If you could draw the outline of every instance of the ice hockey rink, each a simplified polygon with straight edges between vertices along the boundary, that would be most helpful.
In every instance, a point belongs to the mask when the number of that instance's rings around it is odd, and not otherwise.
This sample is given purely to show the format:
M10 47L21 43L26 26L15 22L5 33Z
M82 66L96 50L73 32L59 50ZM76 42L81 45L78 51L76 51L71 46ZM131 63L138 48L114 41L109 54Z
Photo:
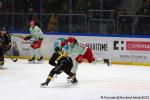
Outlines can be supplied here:
M18 60L17 62L13 62L9 59L6 59L6 62L4 66L0 70L0 100L108 100L106 99L111 100L109 98L105 99L102 97L107 96L150 96L150 67L142 66L120 65L113 65L109 67L106 66L108 65L102 64L80 64L79 67L77 75L78 80L78 84L74 84L74 85L67 83L66 78L67 76L63 73L54 78L51 82L47 88L42 88L41 89L40 84L45 81L49 72L53 67L48 64L48 61L46 61L42 64L28 64L27 60ZM128 99L118 99L121 100L130 100ZM141 99L144 100L148 100L148 98L146 99ZM132 99L135 100L141 100L139 99ZM112 99L115 100L119 100L117 99Z

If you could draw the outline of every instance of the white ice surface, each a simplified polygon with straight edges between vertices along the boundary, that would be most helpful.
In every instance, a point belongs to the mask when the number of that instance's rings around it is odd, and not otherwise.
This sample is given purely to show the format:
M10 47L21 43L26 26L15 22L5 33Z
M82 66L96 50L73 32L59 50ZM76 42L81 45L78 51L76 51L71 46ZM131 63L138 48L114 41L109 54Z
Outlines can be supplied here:
M115 65L108 67L104 64L83 64L79 65L77 76L79 83L75 85L68 84L66 81L66 77L68 77L64 74L60 74L49 84L48 88L40 88L40 84L45 81L49 72L52 68L53 67L48 64L48 61L45 61L44 64L28 64L26 60L19 60L19 61L15 63L8 59L6 59L6 62L3 69L1 67L0 72L0 100L104 100L100 98L102 97L100 96L150 96L150 67L139 66ZM112 99L115 100L117 99Z

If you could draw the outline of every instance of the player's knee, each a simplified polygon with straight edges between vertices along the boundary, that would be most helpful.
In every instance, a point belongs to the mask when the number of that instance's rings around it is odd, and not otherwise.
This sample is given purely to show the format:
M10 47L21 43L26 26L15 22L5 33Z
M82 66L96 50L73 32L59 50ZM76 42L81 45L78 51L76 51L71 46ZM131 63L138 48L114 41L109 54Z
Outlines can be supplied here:
M76 60L78 63L82 63L83 61L83 57L84 56L80 55L76 58Z
M56 74L60 74L61 72L61 71L55 68L53 68L50 73L52 75Z
M93 57L92 57L87 60L90 64L91 63L96 60L95 59L94 57Z

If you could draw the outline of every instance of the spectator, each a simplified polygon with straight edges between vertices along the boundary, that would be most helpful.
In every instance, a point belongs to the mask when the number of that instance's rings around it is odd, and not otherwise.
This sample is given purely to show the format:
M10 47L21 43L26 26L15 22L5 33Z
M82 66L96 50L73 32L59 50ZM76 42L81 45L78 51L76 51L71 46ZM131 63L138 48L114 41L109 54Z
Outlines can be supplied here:
M150 0L145 0L142 7L138 9L140 10L136 13L139 15L150 15Z
M61 13L69 13L69 6L65 0L63 3L62 1L61 8L59 11Z
M1 0L0 2L0 12L1 12L3 8L3 4Z
M131 33L132 27L132 17L128 16L124 16L125 15L127 15L127 13L126 9L122 9L119 11L119 15L124 15L122 16L120 16L119 19L119 24L120 32L118 33Z
M57 22L58 18L58 16L59 15L55 14L50 17L47 30L51 32L55 31L56 29Z
M84 14L85 12L85 6L86 8L84 0L77 0L75 8L75 13L80 14Z

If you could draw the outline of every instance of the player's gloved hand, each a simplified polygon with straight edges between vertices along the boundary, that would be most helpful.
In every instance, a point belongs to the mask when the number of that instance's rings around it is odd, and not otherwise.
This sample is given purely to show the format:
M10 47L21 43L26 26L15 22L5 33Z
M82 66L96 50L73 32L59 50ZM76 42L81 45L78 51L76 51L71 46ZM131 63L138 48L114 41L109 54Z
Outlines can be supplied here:
M26 41L30 39L27 35L26 37L24 37L22 38Z
M42 41L43 39L44 38L40 38L38 39Z
M60 46L61 44L61 47L64 47L66 43L67 42L61 42Z
M75 59L78 63L82 63L84 58L83 59L83 55L78 55L80 56L76 57L76 59Z

